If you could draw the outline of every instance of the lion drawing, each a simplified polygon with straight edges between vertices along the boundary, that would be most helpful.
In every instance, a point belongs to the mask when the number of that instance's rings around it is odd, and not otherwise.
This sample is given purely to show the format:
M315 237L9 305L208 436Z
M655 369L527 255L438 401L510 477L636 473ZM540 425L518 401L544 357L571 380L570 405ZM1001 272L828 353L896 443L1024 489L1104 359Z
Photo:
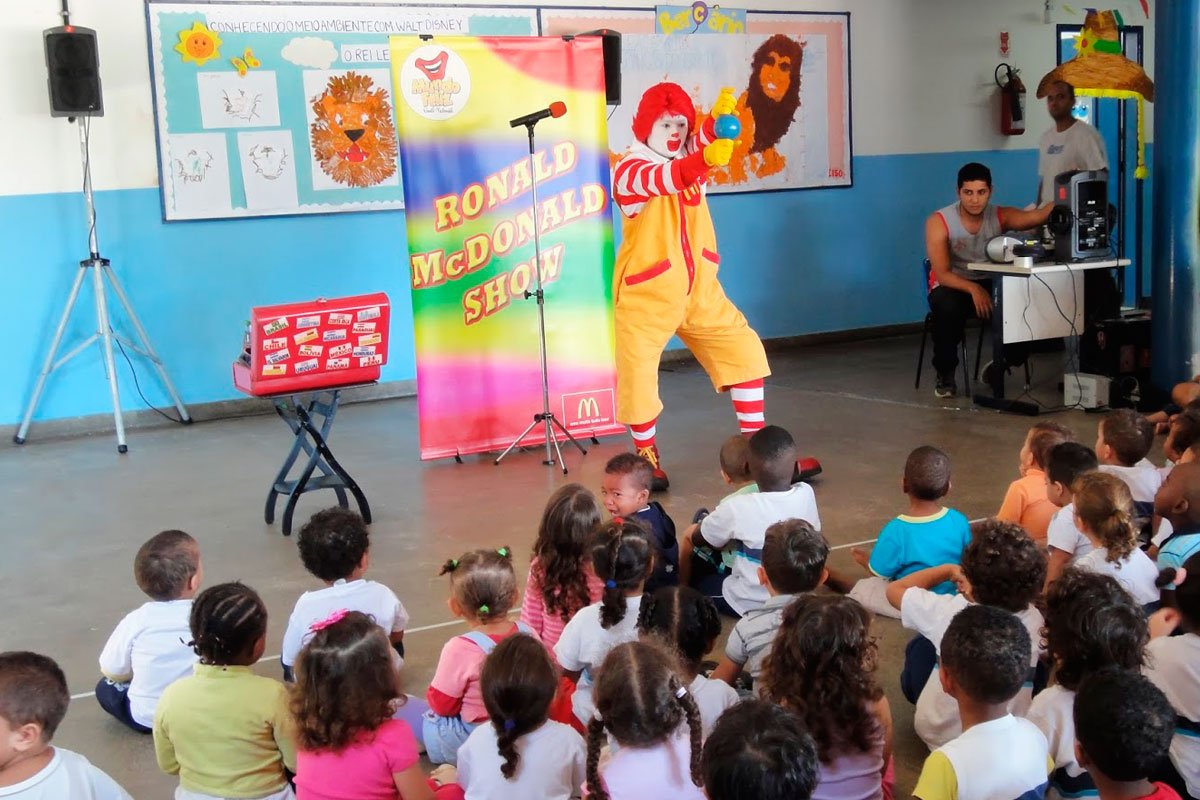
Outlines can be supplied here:
M385 88L376 87L370 77L351 72L331 77L323 93L311 102L316 119L311 126L311 138L314 157L322 170L338 183L354 187L367 187L375 185L393 176L397 168L397 146L391 108Z
M777 146L792 124L800 103L801 73L803 44L785 35L778 34L768 37L752 56L748 86L739 98L736 113L741 123L742 130L728 166L712 174L717 184L744 184L751 173L761 179L781 172L786 166L786 157L779 153Z

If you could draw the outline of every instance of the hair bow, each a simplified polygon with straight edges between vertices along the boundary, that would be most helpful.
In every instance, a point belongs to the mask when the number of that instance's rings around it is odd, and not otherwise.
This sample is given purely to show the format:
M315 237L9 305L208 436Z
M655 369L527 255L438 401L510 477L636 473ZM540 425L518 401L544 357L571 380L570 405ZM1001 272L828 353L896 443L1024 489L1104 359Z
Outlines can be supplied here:
M503 727L504 731L509 732L513 731L516 726L516 722L511 719L507 719L503 721Z
M607 579L605 583L606 588L613 589L617 588L617 584L615 580L611 579Z
M1176 570L1175 578L1173 582L1176 587L1182 585L1188 576L1187 570L1183 567L1178 567Z
M310 632L317 632L323 630L345 618L349 611L348 609L340 609L333 612L324 619L312 623L309 628Z
M502 557L507 557L509 553L507 547L502 547L497 550L498 554Z
M490 609L488 605L484 604L479 606L479 613L485 615L489 613Z

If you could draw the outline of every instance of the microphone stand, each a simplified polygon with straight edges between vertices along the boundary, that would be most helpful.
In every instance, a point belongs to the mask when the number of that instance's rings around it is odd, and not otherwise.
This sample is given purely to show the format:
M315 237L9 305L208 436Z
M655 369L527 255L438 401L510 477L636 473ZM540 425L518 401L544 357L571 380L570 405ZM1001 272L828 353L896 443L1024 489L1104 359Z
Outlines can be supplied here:
M572 435L550 409L545 321L545 300L542 279L542 264L539 229L536 175L534 167L535 139L534 130L537 120L524 123L528 133L528 156L531 179L531 198L533 213L535 287L533 291L524 290L524 299L535 298L537 303L542 403L541 412L533 414L533 420L515 440L495 459L494 464L498 465L539 424L544 425L545 439L545 459L542 463L548 466L555 465L555 452L564 475L568 473L562 454L556 429L585 456L588 451ZM592 443L599 444L598 440L593 436Z

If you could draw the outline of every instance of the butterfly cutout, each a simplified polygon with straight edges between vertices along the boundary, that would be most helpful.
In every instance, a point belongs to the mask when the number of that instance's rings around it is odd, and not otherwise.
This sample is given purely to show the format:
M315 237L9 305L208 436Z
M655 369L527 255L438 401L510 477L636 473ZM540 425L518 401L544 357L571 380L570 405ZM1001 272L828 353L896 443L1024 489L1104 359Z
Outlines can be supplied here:
M230 59L237 71L239 75L244 77L250 69L261 67L261 61L254 56L251 48L247 48L242 57L234 57Z

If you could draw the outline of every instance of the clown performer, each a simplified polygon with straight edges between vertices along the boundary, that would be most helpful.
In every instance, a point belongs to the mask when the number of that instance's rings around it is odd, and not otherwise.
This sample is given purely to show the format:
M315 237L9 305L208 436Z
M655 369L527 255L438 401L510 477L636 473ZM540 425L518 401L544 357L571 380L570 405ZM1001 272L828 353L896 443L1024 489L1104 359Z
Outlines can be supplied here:
M623 216L623 237L613 270L617 377L617 420L630 426L637 452L654 464L654 491L663 491L669 486L656 443L656 424L663 407L657 387L660 356L673 335L678 335L708 374L717 392L730 391L741 434L749 436L764 426L764 379L770 372L762 342L744 316L725 295L717 277L719 258L713 224L705 195L705 183L710 170L728 164L736 141L717 137L716 119L734 113L737 101L732 89L724 88L697 132L694 128L697 114L689 95L675 83L660 83L648 89L641 99L632 124L635 141L614 168L613 197ZM821 466L815 459L805 458L798 462L796 480L819 474Z

